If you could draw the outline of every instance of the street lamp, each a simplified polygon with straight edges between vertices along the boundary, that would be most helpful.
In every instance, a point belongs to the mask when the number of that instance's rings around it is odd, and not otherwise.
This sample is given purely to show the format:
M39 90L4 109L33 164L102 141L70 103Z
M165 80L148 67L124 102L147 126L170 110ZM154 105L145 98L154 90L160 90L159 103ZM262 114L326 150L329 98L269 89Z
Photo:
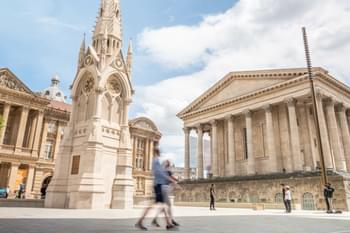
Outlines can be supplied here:
M321 176L323 185L327 183L328 183L328 179L326 170L325 166L323 149L322 147L322 143L320 131L320 127L318 113L318 107L316 101L316 97L314 83L314 77L312 73L312 67L309 48L307 35L305 27L302 27L303 39L304 43L304 47L306 58L307 65L308 75L310 82L312 100L313 112L314 119L316 132L318 149L320 158L321 172Z

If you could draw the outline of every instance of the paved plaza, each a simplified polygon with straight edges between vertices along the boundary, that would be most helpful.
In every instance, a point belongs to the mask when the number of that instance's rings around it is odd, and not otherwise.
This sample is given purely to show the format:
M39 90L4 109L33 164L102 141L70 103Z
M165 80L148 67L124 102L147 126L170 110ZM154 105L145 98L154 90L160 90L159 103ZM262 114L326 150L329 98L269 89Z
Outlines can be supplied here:
M279 210L273 210L255 211L248 209L219 209L214 212L203 208L177 207L175 210L176 219L183 225L179 228L179 232L190 233L200 232L203 233L224 233L228 232L245 233L314 233L350 233L350 213L344 213L340 215L328 215L319 211L295 211L291 214L286 214ZM135 221L140 215L143 209L125 210L75 210L41 209L0 208L0 232L3 233L105 233L117 233L140 232L134 226ZM150 221L147 219L146 224L149 229L148 232L167 232L162 228L157 228L150 226Z

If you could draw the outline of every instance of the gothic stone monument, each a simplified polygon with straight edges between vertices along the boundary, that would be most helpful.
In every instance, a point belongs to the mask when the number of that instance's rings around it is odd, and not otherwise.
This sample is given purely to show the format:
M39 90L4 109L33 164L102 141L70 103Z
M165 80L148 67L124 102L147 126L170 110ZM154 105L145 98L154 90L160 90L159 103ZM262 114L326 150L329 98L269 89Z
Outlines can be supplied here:
M69 124L66 128L57 158L54 175L48 190L44 206L54 208L81 208L92 209L115 208L132 208L133 202L132 153L128 121L128 107L131 102L133 91L131 81L132 48L130 44L126 60L121 52L122 44L122 32L120 6L119 0L102 0L100 9L93 35L93 44L86 49L84 40L80 50L77 74L72 86L72 114Z

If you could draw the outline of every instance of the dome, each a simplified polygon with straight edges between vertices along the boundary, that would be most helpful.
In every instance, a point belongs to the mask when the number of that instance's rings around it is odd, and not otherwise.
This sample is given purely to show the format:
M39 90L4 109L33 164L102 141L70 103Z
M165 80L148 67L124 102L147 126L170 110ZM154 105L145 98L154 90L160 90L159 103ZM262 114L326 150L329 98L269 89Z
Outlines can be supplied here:
M41 92L41 96L46 98L52 100L63 102L65 102L65 96L62 90L61 91L59 87L60 79L59 77L56 73L51 80L51 86L45 89Z

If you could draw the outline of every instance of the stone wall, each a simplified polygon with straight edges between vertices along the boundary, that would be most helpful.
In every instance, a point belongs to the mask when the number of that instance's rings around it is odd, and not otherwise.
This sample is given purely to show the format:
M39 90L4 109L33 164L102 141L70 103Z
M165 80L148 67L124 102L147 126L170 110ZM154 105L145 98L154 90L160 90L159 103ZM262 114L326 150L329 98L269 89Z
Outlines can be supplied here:
M325 209L325 205L323 195L323 189L319 173L314 172L304 173L279 174L241 177L233 177L212 179L208 180L186 181L179 183L184 188L175 191L175 203L194 202L209 202L209 189L211 184L215 184L216 197L216 201L220 203L261 203L280 204L282 200L281 183L285 183L291 187L293 202L296 209L316 209L320 210ZM349 210L350 205L350 177L333 173L329 173L329 181L336 189L333 202L334 208L342 210Z

